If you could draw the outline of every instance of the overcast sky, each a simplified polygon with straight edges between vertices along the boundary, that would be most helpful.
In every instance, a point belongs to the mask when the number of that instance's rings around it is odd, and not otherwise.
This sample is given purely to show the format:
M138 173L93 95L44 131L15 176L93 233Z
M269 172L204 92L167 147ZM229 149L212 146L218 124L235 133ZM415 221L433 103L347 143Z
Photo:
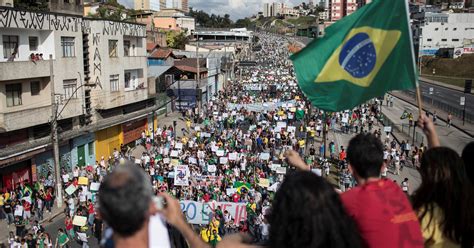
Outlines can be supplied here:
M308 3L311 0L189 0L189 6L195 9L199 10L203 10L208 13L212 13L222 15L228 13L232 20L236 20L240 18L249 17L263 10L263 4L269 2L283 2L292 5L292 6L297 5L304 1ZM129 8L133 8L133 0L119 0L119 2Z

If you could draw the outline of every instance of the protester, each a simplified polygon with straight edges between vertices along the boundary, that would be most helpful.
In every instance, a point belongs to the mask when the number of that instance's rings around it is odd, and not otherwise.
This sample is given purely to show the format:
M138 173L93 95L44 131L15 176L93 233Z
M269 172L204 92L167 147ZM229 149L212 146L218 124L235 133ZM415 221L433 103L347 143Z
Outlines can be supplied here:
M474 214L472 210L474 206L474 190L472 185L466 175L464 163L456 152L448 148L442 147L435 147L427 150L423 155L421 161L420 172L422 181L420 186L413 195L413 205L418 214L425 242L425 247L472 247L474 244Z

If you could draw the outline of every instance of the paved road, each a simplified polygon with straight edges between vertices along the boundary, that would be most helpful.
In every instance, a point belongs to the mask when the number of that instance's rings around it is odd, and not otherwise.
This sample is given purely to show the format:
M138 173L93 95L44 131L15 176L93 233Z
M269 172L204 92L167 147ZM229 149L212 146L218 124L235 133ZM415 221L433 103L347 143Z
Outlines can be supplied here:
M44 223L44 225L46 232L50 234L53 241L54 243L55 241L57 236L57 232L58 228L65 228L64 220L65 220L64 214L61 214L50 222L48 223ZM89 238L89 246L92 247L99 247L99 243L98 243L97 239L93 238ZM79 243L75 241L71 241L67 244L72 248L79 248L83 246ZM92 236L89 232L87 236Z
M420 81L420 87L421 93L425 102L429 103L433 102L433 104L443 110L454 113L452 114L460 117L462 114L463 106L460 106L460 97L465 95L466 101L466 118L474 122L474 94L465 94L460 91L432 84L426 82ZM407 90L411 95L415 95L415 90ZM431 96L429 93L429 88L433 88L433 93Z

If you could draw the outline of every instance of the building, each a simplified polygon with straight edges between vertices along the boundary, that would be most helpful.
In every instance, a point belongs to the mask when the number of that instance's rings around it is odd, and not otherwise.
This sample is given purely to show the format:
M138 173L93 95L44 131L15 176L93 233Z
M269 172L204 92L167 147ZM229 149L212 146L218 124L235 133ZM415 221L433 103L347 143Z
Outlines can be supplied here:
M76 166L92 165L103 157L107 159L110 154L122 144L132 144L140 137L143 130L156 128L156 115L161 106L157 105L154 80L150 86L147 77L146 38L146 27L141 24L90 19L78 16L47 12L20 11L9 8L0 8L0 15L12 22L0 22L0 93L0 188L9 188L25 181L34 182L54 172L50 122L54 119L58 121L59 161L61 169L69 171ZM43 59L38 58L35 54L42 54Z
M470 40L474 39L474 13L425 13L425 23L422 27L421 36L421 50L423 55L433 55L441 48L462 48L467 47L466 52L470 52L472 49Z
M289 7L282 3L272 2L274 3L265 3L263 6L263 16L266 17L270 17L284 15L284 9Z
M159 11L165 8L166 8L166 2L163 0L134 0L134 8L135 10L150 11Z
M339 20L348 15L349 15L357 10L357 0L331 0L331 14L330 12L331 21L335 21Z
M19 11L14 9L0 7L0 16L11 21L7 22L0 22L0 90L0 188L11 187L23 181L33 182L46 175L53 168L50 137L51 131L50 121L55 117L58 122L60 135L65 138L60 143L61 163L69 165L71 157L71 151L80 146L86 150L87 146L79 142L68 143L68 138L79 134L79 127L84 114L84 96L82 88L84 76L83 69L83 45L82 40L83 30L88 28L82 25L82 17L55 13ZM52 116L53 103L58 104L58 116ZM42 54L42 59L36 59L32 54ZM85 160L86 156L81 157Z
M0 6L9 7L14 7L14 1L12 0L0 0Z

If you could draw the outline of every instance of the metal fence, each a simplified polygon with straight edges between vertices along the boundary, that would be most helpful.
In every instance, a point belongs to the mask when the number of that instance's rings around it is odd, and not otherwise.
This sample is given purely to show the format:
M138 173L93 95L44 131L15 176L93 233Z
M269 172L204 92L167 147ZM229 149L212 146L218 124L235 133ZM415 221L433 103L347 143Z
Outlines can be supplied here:
M443 102L436 98L436 96L432 95L430 96L422 96L423 102L426 103L430 104L434 107L446 112L450 113L454 116L462 120L463 116L463 109L458 106L454 106L445 102ZM465 122L472 123L473 123L474 119L474 115L471 113L466 112L465 115ZM401 91L405 94L415 99L416 99L415 92L413 91Z
M392 134L395 133L401 133L407 135L409 138L408 142L417 145L419 145L424 142L424 138L425 138L424 134L415 129L407 123L400 124L396 124L389 119L386 115L382 113L382 115L381 122L382 122L384 126L391 126L392 128ZM400 143L406 138L400 139L402 137L397 137L399 143L400 141Z

